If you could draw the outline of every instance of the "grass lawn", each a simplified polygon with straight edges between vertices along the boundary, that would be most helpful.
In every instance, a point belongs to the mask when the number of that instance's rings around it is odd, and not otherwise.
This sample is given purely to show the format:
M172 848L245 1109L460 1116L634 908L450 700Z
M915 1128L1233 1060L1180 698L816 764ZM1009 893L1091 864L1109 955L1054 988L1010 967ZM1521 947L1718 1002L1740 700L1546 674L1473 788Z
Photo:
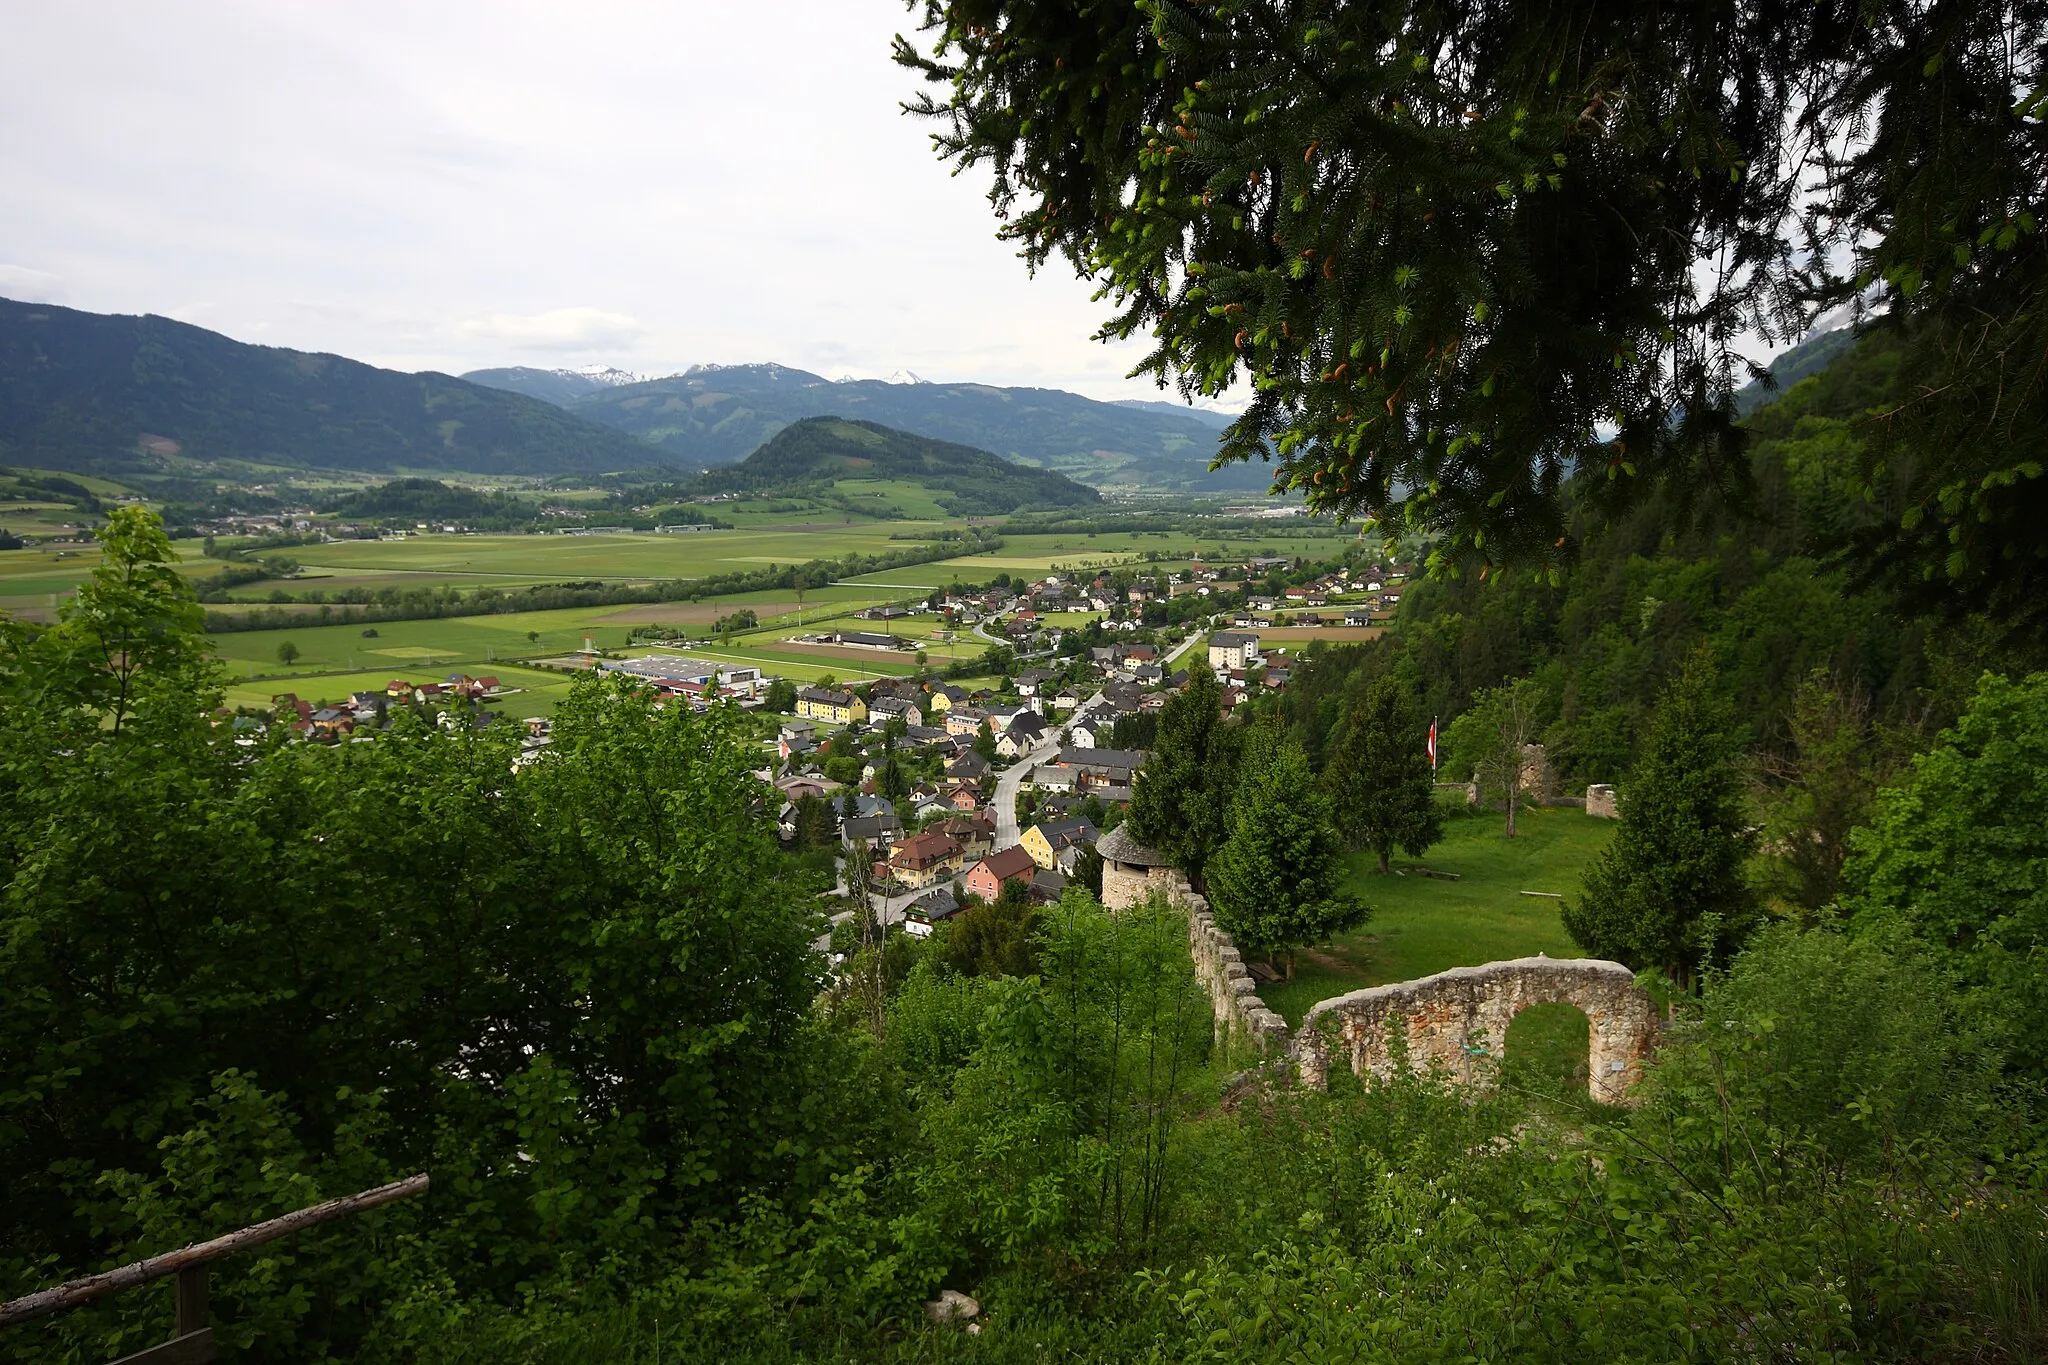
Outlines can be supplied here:
M1295 1025L1312 1003L1362 987L1414 979L1451 968L1544 953L1557 958L1582 955L1561 926L1561 900L1518 894L1525 890L1577 895L1582 871L1612 835L1616 824L1569 808L1528 809L1519 816L1517 838L1505 839L1497 813L1467 814L1462 808L1447 821L1445 839L1420 862L1433 870L1460 874L1456 882L1422 877L1412 870L1417 861L1396 856L1393 875L1381 876L1369 854L1353 857L1352 886L1374 909L1367 925L1328 944L1298 953L1294 982L1261 987L1267 1004Z

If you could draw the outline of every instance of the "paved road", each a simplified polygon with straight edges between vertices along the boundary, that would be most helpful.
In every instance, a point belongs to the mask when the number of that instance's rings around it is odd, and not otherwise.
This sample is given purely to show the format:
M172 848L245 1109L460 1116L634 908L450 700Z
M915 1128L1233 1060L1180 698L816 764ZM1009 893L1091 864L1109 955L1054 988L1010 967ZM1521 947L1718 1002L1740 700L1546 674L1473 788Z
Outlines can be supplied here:
M1056 755L1061 747L1059 735L1069 726L1082 720L1103 701L1103 694L1098 692L1082 702L1068 719L1060 723L1042 744L1029 751L999 777L993 804L996 816L995 849L1000 850L1020 842L1021 832L1016 817L1016 806L1023 780L1041 762Z
M994 798L996 824L994 849L1002 850L1018 843L1022 835L1016 817L1016 804L1021 792L1022 782L1038 763L1057 754L1060 748L1059 736L1056 731L1044 742L1030 750L999 777Z
M921 889L893 897L871 896L871 903L875 908L879 922L885 926L901 923L905 918L908 906L921 896L929 894L932 888ZM830 922L835 926L853 919L854 911L844 910L833 915ZM830 932L815 941L814 946L819 952L830 951ZM846 892L843 875L834 889L834 894L843 897Z
M1184 655L1206 636L1208 632L1207 626L1195 630L1183 642L1167 655L1162 665L1163 669L1170 672L1174 662Z

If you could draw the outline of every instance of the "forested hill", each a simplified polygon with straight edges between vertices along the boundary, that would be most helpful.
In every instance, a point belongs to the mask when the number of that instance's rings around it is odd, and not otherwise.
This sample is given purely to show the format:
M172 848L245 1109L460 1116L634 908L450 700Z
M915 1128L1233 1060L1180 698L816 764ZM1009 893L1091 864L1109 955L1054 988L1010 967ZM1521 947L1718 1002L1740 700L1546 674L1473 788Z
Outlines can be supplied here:
M994 516L1027 509L1092 505L1100 501L1099 493L1054 471L1018 465L985 451L891 429L873 422L818 416L789 425L736 466L707 473L701 485L709 491L794 492L844 479L898 480L922 485L955 515Z
M890 383L868 380L831 381L814 373L775 364L694 367L684 374L623 385L578 384L555 372L517 369L473 371L466 378L565 403L570 411L631 433L682 462L710 467L739 460L792 421L828 415L873 421L903 431L986 450L1020 463L1050 468L1097 488L1132 487L1155 491L1257 492L1271 484L1265 465L1236 465L1210 472L1224 418L1164 404L1103 403L1064 391L961 383ZM582 390L563 399L565 387Z
M436 373L402 374L336 356L245 344L204 329L153 315L104 315L0 299L0 461L37 467L114 472L148 467L170 456L371 471L412 468L488 473L606 472L651 464L645 445L548 403Z
M2048 665L2048 652L2038 641L2007 637L1977 621L1919 617L1882 585L1862 588L1836 560L1842 548L1884 515L1861 495L1873 449L1865 414L1896 401L1903 353L1894 337L1878 333L1843 349L1826 369L1790 386L1748 419L1757 492L1751 507L1684 510L1659 498L1607 522L1575 499L1578 558L1558 582L1452 580L1419 582L1404 596L1397 634L1373 645L1330 650L1294 676L1278 705L1313 757L1322 758L1348 697L1385 671L1405 678L1421 711L1445 721L1444 773L1463 781L1475 762L1456 719L1506 680L1526 679L1538 738L1566 791L1629 778L1658 697L1693 652L1705 649L1759 774L1781 772L1833 738L1861 765L1878 767L1899 744L1923 743L1958 714L1985 668L2017 674ZM1826 800L1851 806L1876 785L1861 769L1828 776Z

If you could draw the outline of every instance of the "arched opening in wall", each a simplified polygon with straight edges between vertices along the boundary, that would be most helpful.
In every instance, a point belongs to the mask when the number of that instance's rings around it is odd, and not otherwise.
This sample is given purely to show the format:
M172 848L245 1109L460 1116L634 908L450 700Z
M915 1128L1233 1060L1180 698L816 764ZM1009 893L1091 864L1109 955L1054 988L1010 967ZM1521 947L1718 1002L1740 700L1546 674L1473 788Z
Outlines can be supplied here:
M1543 1002L1526 1007L1513 1018L1506 1032L1501 1078L1504 1085L1543 1096L1582 1103L1588 1098L1590 1026L1587 1016L1577 1007L1563 1002Z

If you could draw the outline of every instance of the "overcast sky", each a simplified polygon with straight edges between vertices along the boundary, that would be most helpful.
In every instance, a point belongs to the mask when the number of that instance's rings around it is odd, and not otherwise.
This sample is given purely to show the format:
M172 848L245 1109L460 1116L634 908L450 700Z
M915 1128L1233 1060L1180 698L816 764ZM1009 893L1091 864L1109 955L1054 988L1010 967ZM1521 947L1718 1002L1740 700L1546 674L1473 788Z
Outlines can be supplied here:
M0 0L0 294L103 312L161 312L253 342L329 351L403 369L606 363L657 374L704 362L780 361L830 376L884 377L904 367L930 379L1055 386L1102 397L1172 397L1122 377L1141 353L1088 340L1106 310L1063 268L1032 277L995 234L982 176L952 177L930 152L928 127L898 111L918 82L889 60L890 37L910 20L899 0L618 3L258 3L254 0Z

